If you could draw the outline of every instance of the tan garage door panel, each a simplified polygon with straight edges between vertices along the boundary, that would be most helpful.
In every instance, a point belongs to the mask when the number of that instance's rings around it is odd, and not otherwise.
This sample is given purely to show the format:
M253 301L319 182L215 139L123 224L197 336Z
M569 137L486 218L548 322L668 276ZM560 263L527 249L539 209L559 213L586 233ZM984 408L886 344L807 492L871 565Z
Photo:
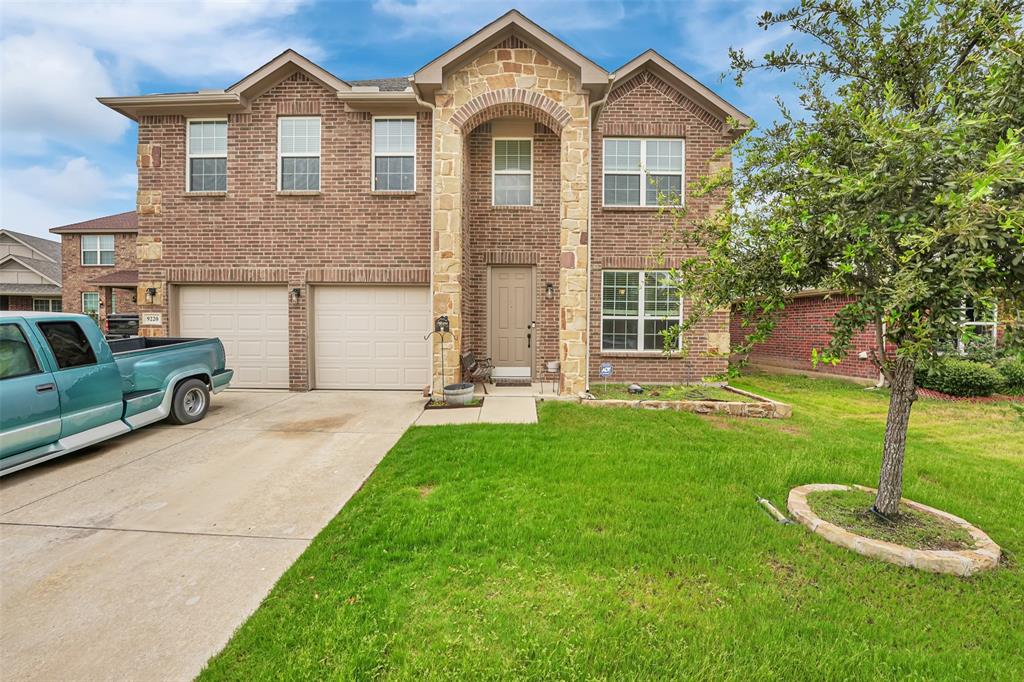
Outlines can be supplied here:
M180 286L178 296L180 335L186 337L219 337L225 348L228 367L235 371L231 386L239 388L288 388L288 305L286 288L267 286L195 286Z
M315 329L315 376L317 388L376 389L419 389L428 384L429 344L422 338L428 332L428 312L429 296L427 287L378 285L374 286L353 286L317 287L314 291Z

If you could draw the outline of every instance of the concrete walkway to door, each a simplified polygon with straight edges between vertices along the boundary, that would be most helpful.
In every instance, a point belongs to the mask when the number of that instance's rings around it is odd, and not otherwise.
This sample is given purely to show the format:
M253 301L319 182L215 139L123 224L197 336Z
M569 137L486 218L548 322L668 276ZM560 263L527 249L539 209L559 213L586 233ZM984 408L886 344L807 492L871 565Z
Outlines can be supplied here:
M422 397L413 392L322 392L304 393L229 391L214 397L208 418L192 426L153 426L0 479L0 634L3 680L55 680L86 679L189 680L216 654L318 532L355 493L382 458L422 410Z

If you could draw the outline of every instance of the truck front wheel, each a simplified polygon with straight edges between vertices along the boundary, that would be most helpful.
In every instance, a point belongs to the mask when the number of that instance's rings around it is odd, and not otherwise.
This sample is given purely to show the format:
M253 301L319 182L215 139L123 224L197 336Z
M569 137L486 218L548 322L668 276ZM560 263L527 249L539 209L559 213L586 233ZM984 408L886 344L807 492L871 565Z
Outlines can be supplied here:
M170 422L181 425L193 423L203 419L209 407L209 390L205 382L198 379L189 379L178 384L174 393L170 414L168 418Z

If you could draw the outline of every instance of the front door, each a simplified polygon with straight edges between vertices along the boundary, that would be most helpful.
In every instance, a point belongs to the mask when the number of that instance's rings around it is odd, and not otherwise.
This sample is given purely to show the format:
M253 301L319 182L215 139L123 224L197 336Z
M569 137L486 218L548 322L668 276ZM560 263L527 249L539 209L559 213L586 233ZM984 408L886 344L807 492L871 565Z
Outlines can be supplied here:
M490 280L488 309L490 352L496 376L508 376L531 377L536 336L534 317L534 276L532 267L517 267L493 266L490 272Z

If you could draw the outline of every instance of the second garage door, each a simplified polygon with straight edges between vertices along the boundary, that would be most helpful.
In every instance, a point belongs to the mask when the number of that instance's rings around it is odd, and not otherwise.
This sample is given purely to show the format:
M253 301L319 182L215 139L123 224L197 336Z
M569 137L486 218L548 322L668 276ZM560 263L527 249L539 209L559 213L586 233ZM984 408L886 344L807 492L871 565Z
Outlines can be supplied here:
M423 339L428 330L429 289L422 286L376 286L327 286L314 288L314 314L315 384L317 388L352 389L420 389L429 383L429 343Z
M235 371L231 386L237 388L288 388L288 311L287 288L279 286L214 286L189 285L178 288L179 334L184 337L219 337L225 347L227 366Z

